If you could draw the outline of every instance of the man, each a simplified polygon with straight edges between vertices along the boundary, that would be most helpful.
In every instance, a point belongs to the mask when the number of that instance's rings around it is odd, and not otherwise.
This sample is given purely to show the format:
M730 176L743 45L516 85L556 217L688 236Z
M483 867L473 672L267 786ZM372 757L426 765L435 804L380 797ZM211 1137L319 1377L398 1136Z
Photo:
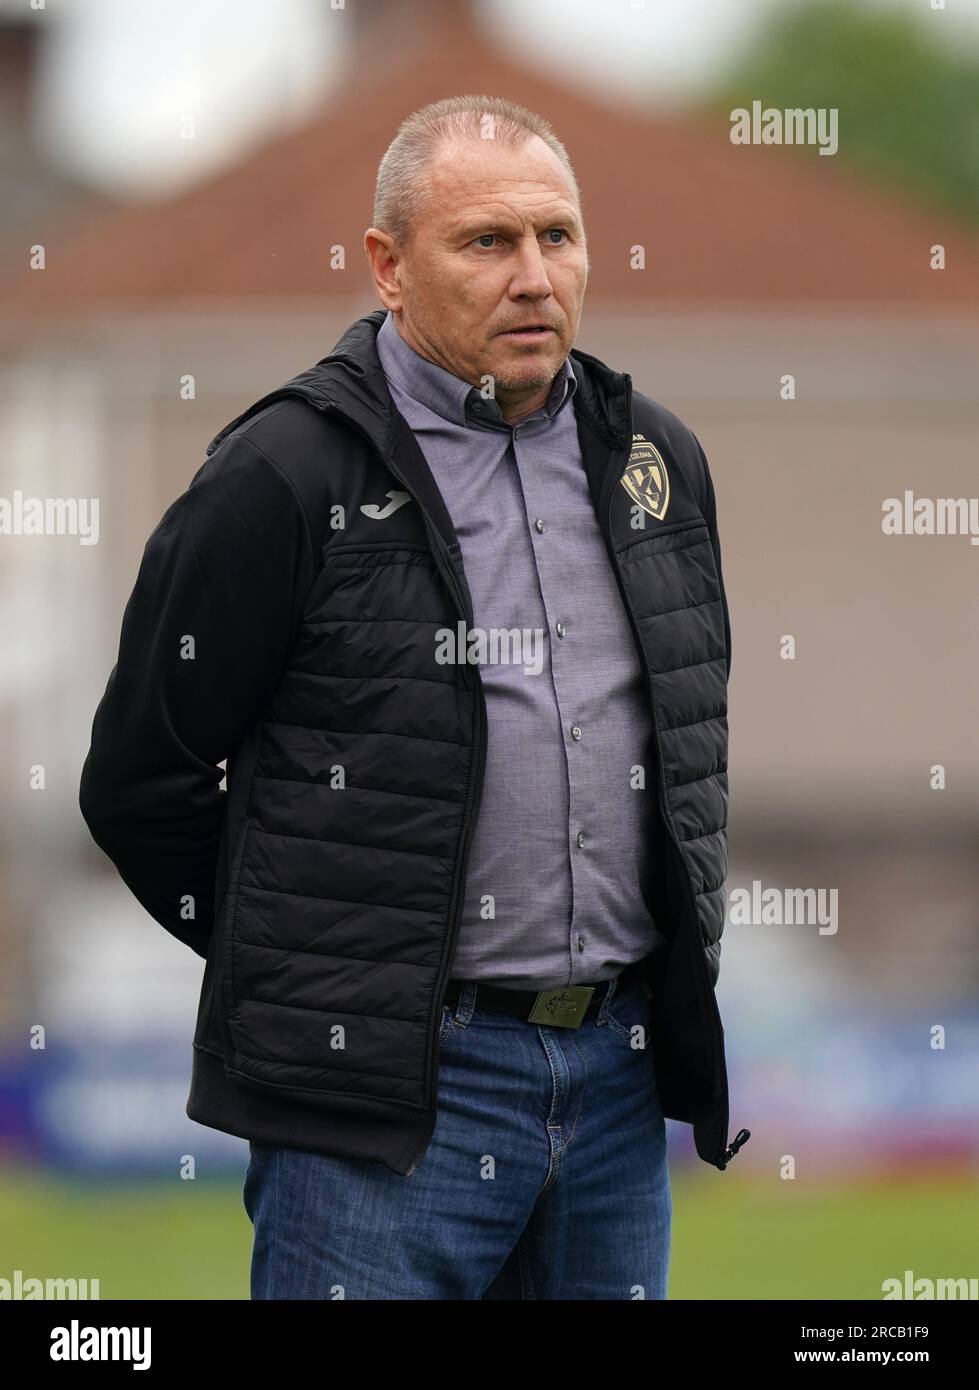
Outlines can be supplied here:
M211 440L207 460L150 537L123 621L119 659L96 717L80 802L91 831L148 912L206 960L187 1114L252 1141L243 1199L254 1227L253 1298L665 1298L671 1216L664 1115L692 1123L699 1157L723 1169L748 1132L729 1145L723 1036L714 996L724 912L728 626L710 474L698 441L682 422L595 358L574 349L589 264L578 191L565 151L542 118L501 98L465 97L438 102L406 119L379 167L373 226L364 241L381 309L352 324L329 357L255 403Z

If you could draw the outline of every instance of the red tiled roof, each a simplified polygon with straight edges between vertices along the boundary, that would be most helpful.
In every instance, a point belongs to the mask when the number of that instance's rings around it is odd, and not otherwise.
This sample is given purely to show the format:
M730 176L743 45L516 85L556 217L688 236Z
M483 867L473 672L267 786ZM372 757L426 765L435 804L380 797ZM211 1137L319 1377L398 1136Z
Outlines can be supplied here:
M845 170L839 156L821 157L815 149L731 145L727 116L656 116L603 106L592 97L518 65L497 51L461 10L449 5L444 19L419 37L413 53L406 37L381 26L382 39L354 63L326 109L299 131L279 137L234 167L173 199L130 207L93 223L63 246L55 228L37 230L48 249L48 269L20 276L15 307L74 312L99 304L144 306L369 292L362 236L369 222L377 163L403 116L436 97L472 91L508 96L545 114L570 152L582 192L591 261L588 298L701 300L710 302L849 301L973 308L979 299L979 238L943 211L905 204ZM929 248L938 241L947 246L948 270L929 269ZM640 242L646 249L646 271L630 270L630 248ZM346 270L330 270L330 247L346 247Z

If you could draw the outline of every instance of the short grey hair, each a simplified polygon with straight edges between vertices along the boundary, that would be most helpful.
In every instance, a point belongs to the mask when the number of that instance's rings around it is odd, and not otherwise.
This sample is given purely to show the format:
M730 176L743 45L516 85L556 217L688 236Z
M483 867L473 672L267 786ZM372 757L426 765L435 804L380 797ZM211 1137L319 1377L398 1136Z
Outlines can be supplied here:
M580 208L580 191L567 151L545 118L506 98L472 94L442 99L419 109L404 119L379 164L373 210L373 225L406 245L426 197L424 174L442 141L456 138L487 139L486 130L493 132L491 138L516 147L535 135L545 142L566 168Z

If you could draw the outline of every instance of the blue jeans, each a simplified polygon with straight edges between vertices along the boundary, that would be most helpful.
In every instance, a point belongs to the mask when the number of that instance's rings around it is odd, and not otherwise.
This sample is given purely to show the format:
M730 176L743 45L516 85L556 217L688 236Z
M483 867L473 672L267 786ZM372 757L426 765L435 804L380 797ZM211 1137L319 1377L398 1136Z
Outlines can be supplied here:
M650 1004L638 980L614 984L596 1013L576 1029L546 1026L474 1007L475 987L466 983L454 1005L442 1007L437 1123L427 1152L409 1176L398 1175L377 1161L348 1159L253 1142L242 1197L254 1229L251 1299L463 1299L625 1300L666 1298L672 1208L664 1121L656 1090L650 1038Z

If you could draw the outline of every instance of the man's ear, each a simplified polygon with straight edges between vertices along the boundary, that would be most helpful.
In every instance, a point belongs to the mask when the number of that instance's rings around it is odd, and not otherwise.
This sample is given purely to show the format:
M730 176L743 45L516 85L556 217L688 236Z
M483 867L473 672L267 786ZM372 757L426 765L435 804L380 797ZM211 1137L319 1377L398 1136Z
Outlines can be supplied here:
M399 312L403 306L400 271L400 257L393 236L371 226L364 234L364 246L375 291L383 307L393 312Z

